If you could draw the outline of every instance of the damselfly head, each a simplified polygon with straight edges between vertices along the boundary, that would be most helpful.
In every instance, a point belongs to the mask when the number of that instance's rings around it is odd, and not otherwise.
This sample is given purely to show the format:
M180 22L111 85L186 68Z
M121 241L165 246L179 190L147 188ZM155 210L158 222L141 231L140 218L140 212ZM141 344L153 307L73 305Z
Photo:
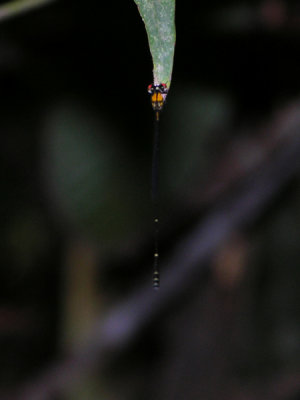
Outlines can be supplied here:
M154 111L161 111L163 107L168 91L166 83L162 83L158 85L150 84L147 89L148 92L151 96L151 101L152 107Z

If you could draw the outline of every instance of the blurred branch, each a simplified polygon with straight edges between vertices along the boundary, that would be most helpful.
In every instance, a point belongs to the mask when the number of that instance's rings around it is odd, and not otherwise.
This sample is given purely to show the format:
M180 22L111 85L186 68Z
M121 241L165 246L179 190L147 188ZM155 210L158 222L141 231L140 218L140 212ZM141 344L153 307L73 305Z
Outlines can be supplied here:
M289 120L289 128L290 134L286 136L287 140L252 173L245 178L239 189L225 199L216 203L204 220L200 223L179 243L174 248L173 253L165 264L161 290L157 293L153 293L149 280L120 304L115 306L104 318L99 318L93 327L86 342L63 361L59 362L21 390L15 397L9 395L9 399L32 400L41 400L52 399L57 394L69 387L79 378L84 377L96 364L98 369L103 368L112 355L126 347L142 329L170 305L176 299L200 279L206 262L234 231L245 228L256 222L269 203L291 179L299 173L300 165L300 136L292 134L300 131L300 125L298 121L293 123Z
M23 14L33 9L44 6L46 4L54 2L56 0L15 0L2 5L0 5L0 21L5 20L11 18L20 14Z
M258 169L263 168L265 162L274 152L279 150L287 141L298 135L298 128L300 125L300 102L295 102L277 112L271 122L251 131L246 131L242 128L237 132L235 140L230 142L223 150L216 161L216 167L212 169L203 185L196 185L193 202L188 204L189 210L192 206L197 211L199 211L199 205L209 205L235 185L243 180Z

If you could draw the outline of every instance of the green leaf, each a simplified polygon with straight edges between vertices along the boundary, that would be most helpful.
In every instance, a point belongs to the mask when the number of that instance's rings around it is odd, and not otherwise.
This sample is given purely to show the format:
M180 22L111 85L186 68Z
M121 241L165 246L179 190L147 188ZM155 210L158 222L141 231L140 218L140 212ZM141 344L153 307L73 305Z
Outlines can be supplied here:
M141 16L145 24L148 37L149 45L153 61L153 81L156 86L161 83L165 83L169 87L171 82L171 78L173 66L174 51L176 34L175 33L175 0L134 0L138 7Z

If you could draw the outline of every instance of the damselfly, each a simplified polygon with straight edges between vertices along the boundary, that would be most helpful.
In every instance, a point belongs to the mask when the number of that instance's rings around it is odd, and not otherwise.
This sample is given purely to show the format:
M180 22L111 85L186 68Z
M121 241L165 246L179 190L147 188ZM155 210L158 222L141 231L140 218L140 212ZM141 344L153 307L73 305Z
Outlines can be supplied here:
M158 262L159 257L158 248L159 219L158 212L158 182L159 160L159 126L160 114L163 108L166 97L168 92L167 85L162 83L158 85L152 84L148 86L148 93L150 94L152 107L154 111L154 135L153 146L152 169L152 198L154 218L153 217L154 225L154 250L153 273L153 288L157 290L160 286L160 278Z

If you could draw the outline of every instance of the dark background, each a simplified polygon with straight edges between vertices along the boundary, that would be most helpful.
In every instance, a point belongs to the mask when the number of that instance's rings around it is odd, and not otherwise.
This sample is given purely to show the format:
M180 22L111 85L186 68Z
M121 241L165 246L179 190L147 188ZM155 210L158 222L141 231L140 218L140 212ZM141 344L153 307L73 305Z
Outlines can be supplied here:
M151 287L152 229L150 194L150 174L152 143L152 113L146 89L152 79L151 62L146 33L133 0L127 2L59 1L0 23L0 158L1 166L0 373L0 397L18 391L21 399L25 382L34 385L41 373L76 350L93 328L93 322L108 314L113 304L122 304L147 280ZM300 295L299 248L300 216L299 165L294 166L295 173L281 183L260 214L251 216L251 223L229 234L206 262L198 265L206 271L177 293L130 342L110 354L104 367L96 366L80 378L46 398L69 399L186 399L276 399L295 400L300 393ZM161 120L161 225L160 238L162 279L161 292L168 277L164 272L164 262L182 239L226 196L237 196L244 181L259 175L287 143L297 139L300 131L300 83L299 74L300 10L298 2L274 0L246 1L214 1L209 2L177 1L176 12L177 39L172 84ZM42 390L47 391L47 379Z

